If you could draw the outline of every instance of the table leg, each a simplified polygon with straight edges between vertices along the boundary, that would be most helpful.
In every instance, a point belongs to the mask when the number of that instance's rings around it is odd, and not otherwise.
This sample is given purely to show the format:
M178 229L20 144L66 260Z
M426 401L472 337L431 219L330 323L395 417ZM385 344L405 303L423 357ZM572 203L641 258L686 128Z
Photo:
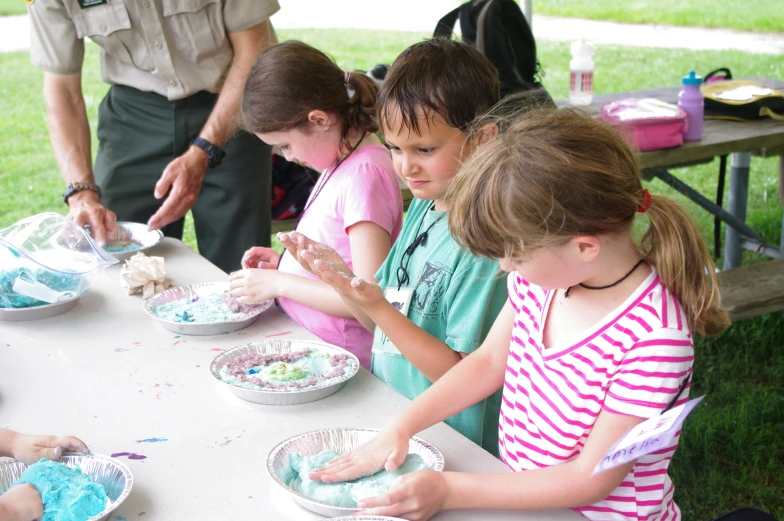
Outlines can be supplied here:
M750 165L751 159L751 153L731 153L730 181L728 207L728 212L745 223L746 215ZM742 260L741 235L732 227L727 225L725 233L724 258L723 270L727 270L741 266Z
M779 156L779 196L781 205L784 207L784 156ZM782 231L780 245L780 252L783 258L784 256L784 214L782 217Z

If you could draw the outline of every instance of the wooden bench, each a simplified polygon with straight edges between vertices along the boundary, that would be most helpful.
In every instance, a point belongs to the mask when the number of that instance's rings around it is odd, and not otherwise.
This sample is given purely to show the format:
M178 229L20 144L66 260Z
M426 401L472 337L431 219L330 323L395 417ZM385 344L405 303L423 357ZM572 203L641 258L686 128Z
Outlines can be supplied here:
M784 309L784 259L777 259L756 264L744 266L719 273L719 281L721 289L722 306L728 310L733 322L747 318Z
M290 231L294 229L296 223L296 219L286 219L288 220L274 221L272 223L271 230L273 234L284 231ZM411 190L401 183L401 193L403 201L403 206L404 212L408 208L413 198Z

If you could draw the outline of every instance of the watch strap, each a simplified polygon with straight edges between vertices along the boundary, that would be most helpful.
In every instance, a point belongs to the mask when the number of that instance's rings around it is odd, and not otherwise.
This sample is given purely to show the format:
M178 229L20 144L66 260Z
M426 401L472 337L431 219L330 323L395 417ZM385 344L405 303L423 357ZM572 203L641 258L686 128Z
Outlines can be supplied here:
M74 183L69 183L63 197L65 204L69 204L67 199L72 195L78 192L86 190L92 191L98 194L100 200L102 193L100 188L97 184L93 183L76 182Z
M220 147L201 137L196 137L191 144L203 150L207 154L208 162L208 167L211 168L217 167L222 161L225 156L225 151Z

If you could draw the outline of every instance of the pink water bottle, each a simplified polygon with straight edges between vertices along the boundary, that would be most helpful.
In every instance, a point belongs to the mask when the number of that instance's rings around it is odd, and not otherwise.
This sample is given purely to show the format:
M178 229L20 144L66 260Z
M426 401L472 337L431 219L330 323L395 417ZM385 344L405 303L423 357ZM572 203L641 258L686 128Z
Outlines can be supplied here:
M703 79L692 70L688 75L682 78L682 89L679 95L678 102L678 106L684 110L687 114L687 124L684 136L684 141L696 141L701 139L703 134L704 97L700 89Z

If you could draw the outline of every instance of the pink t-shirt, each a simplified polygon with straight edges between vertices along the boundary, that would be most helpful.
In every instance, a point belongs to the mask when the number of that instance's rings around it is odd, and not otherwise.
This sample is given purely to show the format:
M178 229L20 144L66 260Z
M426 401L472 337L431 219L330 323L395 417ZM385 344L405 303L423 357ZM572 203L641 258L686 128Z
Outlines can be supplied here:
M353 268L348 230L352 225L365 221L375 223L388 232L392 242L398 237L402 222L402 199L398 181L389 153L384 146L376 145L363 147L346 158L335 171L328 171L322 175L313 190L297 230L312 239L330 246ZM324 341L342 347L355 354L364 368L370 369L372 335L357 320L333 316L285 298L278 298L278 304L289 317L318 336ZM289 254L283 254L278 270L314 280L320 280L316 276L303 269Z
M601 410L648 419L659 414L677 395L693 364L693 340L684 313L674 295L668 291L654 271L625 302L592 329L582 341L568 347L544 349L542 339L543 324L554 293L527 282L516 273L511 273L508 282L509 300L516 314L508 357L499 424L499 446L501 459L515 472L561 464L574 458L580 453ZM574 508L590 520L610 520L671 521L681 519L680 511L673 500L674 487L667 473L669 464L678 442L679 432L669 446L638 459L627 476L610 495L598 503ZM690 385L687 386L675 405L686 403Z

